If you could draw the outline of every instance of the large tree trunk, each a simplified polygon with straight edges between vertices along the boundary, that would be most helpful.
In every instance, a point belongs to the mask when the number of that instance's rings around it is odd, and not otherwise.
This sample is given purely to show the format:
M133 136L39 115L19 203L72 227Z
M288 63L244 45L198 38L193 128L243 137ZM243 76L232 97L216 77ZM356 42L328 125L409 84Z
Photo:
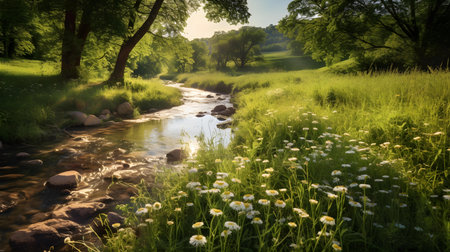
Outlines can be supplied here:
M118 55L113 72L112 72L108 81L110 83L123 83L124 79L124 73L126 65L127 60L129 55L136 45L144 36L149 30L151 26L155 20L158 14L164 0L156 0L148 17L141 27L140 27L132 37L130 37L123 42Z
M65 13L64 30L62 46L61 71L61 76L65 79L75 79L79 77L79 73L75 63L76 61L76 56L74 50L76 24L77 7L78 1L76 0L65 0Z

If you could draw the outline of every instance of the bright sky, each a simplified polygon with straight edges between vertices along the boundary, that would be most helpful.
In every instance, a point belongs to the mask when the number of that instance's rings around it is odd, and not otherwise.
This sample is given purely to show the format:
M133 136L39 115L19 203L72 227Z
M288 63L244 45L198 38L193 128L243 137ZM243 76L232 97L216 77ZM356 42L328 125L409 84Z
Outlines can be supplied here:
M287 6L291 0L248 0L248 5L251 16L249 20L248 26L265 27L271 24L277 25L280 19L287 15ZM237 26L230 25L224 21L219 23L210 22L206 19L205 14L201 7L197 12L193 13L187 21L187 26L184 31L184 36L191 40L197 38L209 38L217 31L226 31L238 29L243 25L235 25Z

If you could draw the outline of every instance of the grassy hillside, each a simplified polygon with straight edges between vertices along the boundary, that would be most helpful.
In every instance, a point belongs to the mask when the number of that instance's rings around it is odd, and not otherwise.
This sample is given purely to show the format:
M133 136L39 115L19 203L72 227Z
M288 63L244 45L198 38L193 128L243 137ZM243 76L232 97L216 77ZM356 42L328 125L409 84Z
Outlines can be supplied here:
M128 220L118 231L108 233L106 248L124 251L164 250L249 251L400 251L423 250L444 251L450 246L448 238L450 224L449 153L450 72L377 73L352 75L336 75L326 69L285 72L255 73L232 75L221 73L201 73L180 75L179 79L189 85L217 91L234 92L238 108L234 124L235 139L230 147L212 146L211 141L205 141L195 160L190 160L184 173L160 174L157 181L164 181L163 189L147 191L144 185L138 185L140 193L130 204L119 207Z
M31 142L41 140L49 135L56 128L66 125L65 111L77 110L90 114L98 114L104 109L115 110L118 104L128 101L143 112L151 108L161 109L180 104L180 93L177 89L166 87L157 79L148 81L133 79L128 79L126 88L111 88L101 85L99 80L93 83L73 82L62 82L59 77L57 65L52 63L27 60L9 60L0 62L0 140L4 142L13 143L26 141Z

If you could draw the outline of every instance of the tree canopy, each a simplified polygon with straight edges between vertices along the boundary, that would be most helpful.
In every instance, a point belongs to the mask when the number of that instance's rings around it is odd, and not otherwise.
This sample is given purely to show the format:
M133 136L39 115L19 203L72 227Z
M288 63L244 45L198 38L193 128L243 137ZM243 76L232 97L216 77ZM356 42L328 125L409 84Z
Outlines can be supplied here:
M280 21L279 28L284 34L302 43L305 51L312 54L313 58L331 63L350 57L356 57L361 62L367 61L373 64L388 64L395 63L399 66L416 66L439 65L446 62L450 55L450 34L447 29L450 25L450 2L446 0L371 0L359 1L293 0L288 7L289 15Z

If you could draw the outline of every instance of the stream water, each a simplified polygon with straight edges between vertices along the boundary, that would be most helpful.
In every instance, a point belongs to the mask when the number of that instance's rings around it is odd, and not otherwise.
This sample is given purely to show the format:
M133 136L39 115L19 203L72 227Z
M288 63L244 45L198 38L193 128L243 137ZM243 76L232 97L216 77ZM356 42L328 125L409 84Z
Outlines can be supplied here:
M137 182L141 179L147 179L151 180L156 172L166 169L171 169L175 166L166 164L165 154L174 149L183 147L188 149L190 155L194 155L198 145L197 137L202 135L207 139L213 139L217 143L229 144L231 134L231 129L219 129L215 126L221 122L209 113L215 106L220 104L231 107L230 97L196 89L182 87L181 84L168 84L181 89L183 96L183 105L142 116L138 119L125 121L98 128L81 128L69 131L74 137L58 143L4 150L0 155L0 251L8 251L8 239L11 232L25 227L33 223L48 219L54 209L73 201L87 201L108 195L112 197L114 201L127 200L126 191L112 192L109 187L112 176L122 178L126 182ZM76 170L82 174L82 181L76 189L64 195L48 189L44 186L45 182L49 177L67 170ZM17 166L19 161L15 154L24 151L31 154L31 159L43 159L44 165L40 168L25 168ZM195 117L199 112L209 112L202 117Z

